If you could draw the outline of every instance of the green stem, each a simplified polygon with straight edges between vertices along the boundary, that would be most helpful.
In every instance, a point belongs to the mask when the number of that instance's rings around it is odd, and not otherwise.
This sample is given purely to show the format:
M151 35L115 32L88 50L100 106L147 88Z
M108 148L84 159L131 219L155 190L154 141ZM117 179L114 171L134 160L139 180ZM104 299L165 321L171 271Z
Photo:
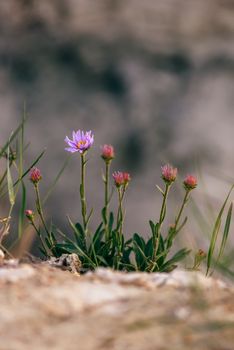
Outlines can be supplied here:
M190 190L186 190L185 196L180 209L177 217L175 221L174 229L176 232L177 227L181 217L183 211L186 204L188 200L188 195L189 197Z
M175 220L175 223L173 227L173 231L172 234L167 237L167 243L166 241L167 247L168 248L170 248L172 244L172 242L176 234L176 231L181 218L182 213L186 204L188 200L189 194L191 190L189 190L187 189L181 206L178 214Z
M88 230L87 225L87 208L86 201L85 182L85 167L86 163L85 156L85 152L81 154L81 178L80 191L81 209L83 221L83 226L86 238Z
M48 236L50 236L49 230L47 228L45 221L43 212L41 202L39 190L38 184L37 183L33 186L35 187L36 197L37 210L43 226Z
M157 229L157 234L155 238L154 236L155 242L155 243L153 251L153 269L156 263L156 256L159 244L160 239L161 229L164 219L165 219L166 207L167 200L171 184L166 183L166 186L165 191L163 195L163 200L161 209L160 213L158 226Z
M123 223L123 208L122 203L124 192L123 193L119 187L118 189L119 206L118 211L117 220L119 228L119 233L120 237L122 235Z
M125 194L126 188L124 185L122 188L120 187L117 188L118 192L119 203L117 217L117 222L118 232L118 250L116 260L116 267L117 271L119 269L119 265L122 255L122 249L121 244L122 246L123 227L123 199Z
M171 185L170 184L166 184L165 192L164 193L163 197L163 201L160 213L159 222L159 230L160 232L161 228L163 222L165 218L166 204L169 191Z
M109 237L109 229L108 231L109 223L109 181L110 165L110 161L106 161L105 164L106 164L105 173L105 182L104 180L105 188L105 236L106 242L108 241Z

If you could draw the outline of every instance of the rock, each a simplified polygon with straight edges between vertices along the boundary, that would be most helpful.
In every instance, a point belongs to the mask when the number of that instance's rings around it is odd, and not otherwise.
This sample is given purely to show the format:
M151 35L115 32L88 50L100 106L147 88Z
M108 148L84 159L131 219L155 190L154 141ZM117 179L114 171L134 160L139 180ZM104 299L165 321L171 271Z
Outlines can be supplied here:
M51 266L59 268L63 270L67 270L75 274L79 273L80 271L81 266L81 262L77 254L73 253L71 254L63 254L58 258L52 257L45 263L49 263Z
M234 291L233 284L224 282L213 278L206 278L199 272L176 270L169 274L125 273L102 269L79 276L53 267L47 264L21 265L16 262L14 266L5 266L0 269L0 309L0 334L1 338L0 349L8 350L47 349L93 350L120 349L149 350L184 349L229 350L233 349L234 308L233 303Z

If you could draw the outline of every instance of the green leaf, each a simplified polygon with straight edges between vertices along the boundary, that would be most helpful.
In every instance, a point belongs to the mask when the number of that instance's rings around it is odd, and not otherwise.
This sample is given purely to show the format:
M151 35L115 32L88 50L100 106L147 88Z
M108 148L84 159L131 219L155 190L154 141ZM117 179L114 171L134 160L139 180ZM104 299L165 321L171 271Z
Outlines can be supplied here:
M165 195L163 190L157 185L156 186L156 187L163 196Z
M85 234L83 229L80 223L78 223L74 224L70 218L71 217L67 216L69 223L73 231L74 236L77 243L82 249L86 250L85 238Z
M165 258L169 251L169 249L165 249L164 241L161 235L160 234L159 240L158 251L157 249L156 257L157 265L159 266L163 265Z
M106 258L107 260L107 256L111 257L112 255L111 247L112 243L112 241L110 240L107 242L102 242L100 245L99 249L98 254Z
M9 139L3 147L1 148L0 153L0 158L2 157L9 147L12 142L16 137L21 130L24 124L25 124L26 118L22 120L22 121L16 129L11 135Z
M107 224L106 209L106 207L104 207L101 212L103 221L105 225Z
M132 247L126 247L126 243L124 249L123 253L122 262L123 263L129 265L131 264L130 259L130 255L133 249Z
M88 225L90 220L93 213L93 208L91 209L86 221L86 225Z
M222 216L228 200L232 191L234 187L234 185L232 185L231 189L230 189L226 198L217 217L212 233L210 244L208 252L207 261L207 268L206 275L208 275L212 260L213 260L214 249L215 249L217 239L221 224Z
M7 167L7 180L8 190L9 200L12 207L15 203L15 196L13 184L10 168L9 152L9 148L8 146L8 150L7 154L8 152Z
M101 222L97 229L93 237L92 244L94 245L95 251L98 251L100 247L101 241L103 237L105 232L106 231L102 229L103 222L102 224Z
M109 219L109 227L108 228L110 233L112 231L114 222L114 217L113 212L110 212Z
M185 217L184 221L182 223L178 228L176 231L176 234L179 233L186 224L188 219L188 217Z
M23 174L22 176L18 178L18 180L14 183L14 187L15 186L29 173L33 167L37 164L44 154L45 152L45 148L39 155L33 163L28 168Z
M136 233L133 235L133 242L134 240L143 251L145 250L145 242L143 238Z
M137 234L135 233L133 236L133 250L135 254L135 259L137 264L138 270L143 271L147 262L147 258L144 252L145 248L145 243L143 239Z
M84 185L80 184L80 195L82 199L84 195L84 191L83 186Z
M155 227L156 225L152 222L154 221L149 220L149 222L152 233L153 237L155 234Z
M18 238L21 238L23 231L23 226L25 214L26 204L26 188L23 181L22 182L22 192L21 205L19 214L18 231Z
M123 270L130 272L136 271L136 269L137 271L136 266L134 266L134 265L130 263L128 264L124 262L120 262L121 267L122 265Z
M96 256L96 257L99 262L102 262L100 263L102 264L98 263L98 266L101 266L108 267L108 264L106 260L103 256L99 255Z
M36 159L24 173L22 176L23 177L19 177L16 182L15 182L13 186L15 187L30 171L38 162L44 154L45 153L45 149L44 151L40 153L40 154ZM7 192L3 192L5 193L1 193L0 196L1 197L5 196ZM4 186L1 188L3 189L6 187Z
M50 237L45 237L45 242L48 248L51 249L52 245L52 243L49 238Z
M46 258L48 255L42 247L38 247L39 250Z
M233 204L232 202L229 208L228 213L226 218L224 230L221 244L218 256L217 261L218 262L223 254L226 244L230 229L232 214Z
M152 258L153 254L153 247L154 249L153 242L153 238L151 237L146 244L145 250L145 254L148 258Z
M175 255L164 264L163 265L160 270L161 272L165 271L169 271L172 266L176 263L184 259L190 252L191 251L186 248L182 248L184 249L179 250Z
M49 189L46 194L44 198L43 199L43 204L45 204L49 198L54 189L63 173L67 166L71 158L70 155L65 161L57 175L51 185L50 185Z

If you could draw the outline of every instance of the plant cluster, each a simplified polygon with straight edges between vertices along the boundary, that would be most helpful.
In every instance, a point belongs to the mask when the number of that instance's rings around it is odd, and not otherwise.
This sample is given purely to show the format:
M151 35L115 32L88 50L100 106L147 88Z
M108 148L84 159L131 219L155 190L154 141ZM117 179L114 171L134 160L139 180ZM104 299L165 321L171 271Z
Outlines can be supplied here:
M168 196L171 188L177 177L177 169L168 164L162 167L162 178L164 182L164 188L157 187L162 197L162 204L158 220L149 220L150 234L149 239L144 239L142 235L136 233L129 239L125 239L124 228L125 213L124 206L125 196L131 180L130 173L119 171L112 172L112 176L117 193L118 203L117 213L110 212L110 205L112 194L110 190L111 175L110 170L115 154L113 145L103 145L101 155L105 165L105 171L103 175L104 189L104 206L101 212L101 222L95 232L91 234L89 225L92 214L92 210L88 213L86 195L86 171L87 161L86 156L94 141L94 137L91 131L87 132L79 130L72 133L72 139L66 137L65 141L68 146L65 150L72 153L78 152L80 159L80 201L82 222L73 223L69 217L69 222L74 235L73 240L59 230L56 231L63 237L63 242L58 242L54 231L47 228L42 209L39 190L39 183L42 177L39 169L34 168L30 175L30 179L34 186L36 197L36 208L46 235L44 239L35 224L34 214L30 209L26 213L27 217L36 230L41 241L41 250L45 256L58 256L64 253L76 253L80 259L84 270L94 269L99 266L111 267L118 270L133 271L145 271L149 272L173 270L178 262L184 259L191 252L186 248L181 249L171 256L171 251L175 238L187 222L187 217L183 218L183 211L189 199L191 191L197 187L197 180L195 176L189 175L183 180L184 196L181 205L173 223L166 232L163 232L163 225L166 217Z
M103 177L104 201L104 208L100 211L101 221L96 230L91 231L90 224L93 210L88 210L88 204L86 198L86 179L87 155L94 142L94 136L92 132L77 131L72 133L72 138L65 137L66 146L65 150L71 153L78 153L80 160L80 185L79 190L81 213L81 218L80 222L74 222L68 217L69 223L73 236L64 233L52 224L48 226L44 213L44 204L50 195L66 166L67 160L59 172L44 198L41 198L40 189L40 183L42 179L41 171L35 167L45 152L40 153L33 163L24 170L24 158L25 152L29 145L24 144L24 126L26 118L24 114L22 122L12 134L7 142L0 150L0 157L5 163L5 168L0 177L0 198L8 195L10 205L8 215L0 219L0 248L10 255L3 242L9 232L12 213L18 196L22 196L18 216L18 229L17 242L21 239L24 229L24 215L36 232L41 243L39 249L46 258L53 256L58 257L64 253L76 253L79 257L82 264L83 272L101 266L125 271L166 272L172 271L191 251L185 247L175 252L174 241L187 222L187 217L184 217L184 211L192 192L197 187L197 178L193 175L188 175L184 178L183 185L184 195L173 223L167 229L165 221L167 215L168 201L171 188L177 179L177 169L168 164L161 167L161 177L164 184L163 188L156 186L162 198L161 208L157 218L149 221L149 229L148 236L135 233L127 239L124 225L125 221L125 198L132 178L128 172L110 170L115 156L113 145L103 145L100 154L105 166ZM201 248L195 253L193 269L198 269L201 263L206 260L207 276L212 266L228 270L229 275L233 273L220 263L227 241L230 230L232 214L232 203L230 204L224 224L222 224L224 213L234 186L233 184L218 214L213 227L207 254ZM35 191L35 211L26 208L27 193L25 183L25 177L27 173ZM118 203L116 212L111 211L111 203L114 187L116 192ZM224 229L219 249L217 249L219 233L223 225Z

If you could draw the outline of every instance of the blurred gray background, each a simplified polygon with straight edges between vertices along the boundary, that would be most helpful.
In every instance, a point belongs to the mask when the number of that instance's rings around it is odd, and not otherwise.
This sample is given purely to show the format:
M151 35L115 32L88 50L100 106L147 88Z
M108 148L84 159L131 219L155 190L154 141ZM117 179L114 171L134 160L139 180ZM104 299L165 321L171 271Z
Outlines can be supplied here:
M99 156L101 144L110 143L114 145L117 154L112 170L125 170L131 173L132 179L127 198L126 232L147 232L147 220L158 216L160 195L155 188L156 183L161 184L160 167L167 161L178 167L181 180L188 172L198 174L200 168L203 179L194 196L197 203L202 203L205 192L211 206L217 210L233 180L234 160L234 114L234 0L69 0L1 0L0 7L0 144L4 142L20 120L24 100L30 117L26 127L26 140L32 142L25 161L27 166L46 146L47 152L39 166L43 174L42 192L46 190L68 155L64 150L64 137L77 129L92 130L95 135L95 147L89 152L88 177L88 190L89 208L95 206L95 215L92 222L93 227L97 224L103 201L101 171L103 164ZM74 154L47 206L48 218L52 216L56 224L62 228L66 228L66 213L74 220L79 219L79 200L78 195L79 173L79 156ZM192 236L203 229L190 224L185 234ZM172 196L178 201L181 197L181 192L173 191ZM26 207L33 207L33 201L30 197ZM171 218L175 214L176 206L171 208ZM31 185L26 183L30 193Z

